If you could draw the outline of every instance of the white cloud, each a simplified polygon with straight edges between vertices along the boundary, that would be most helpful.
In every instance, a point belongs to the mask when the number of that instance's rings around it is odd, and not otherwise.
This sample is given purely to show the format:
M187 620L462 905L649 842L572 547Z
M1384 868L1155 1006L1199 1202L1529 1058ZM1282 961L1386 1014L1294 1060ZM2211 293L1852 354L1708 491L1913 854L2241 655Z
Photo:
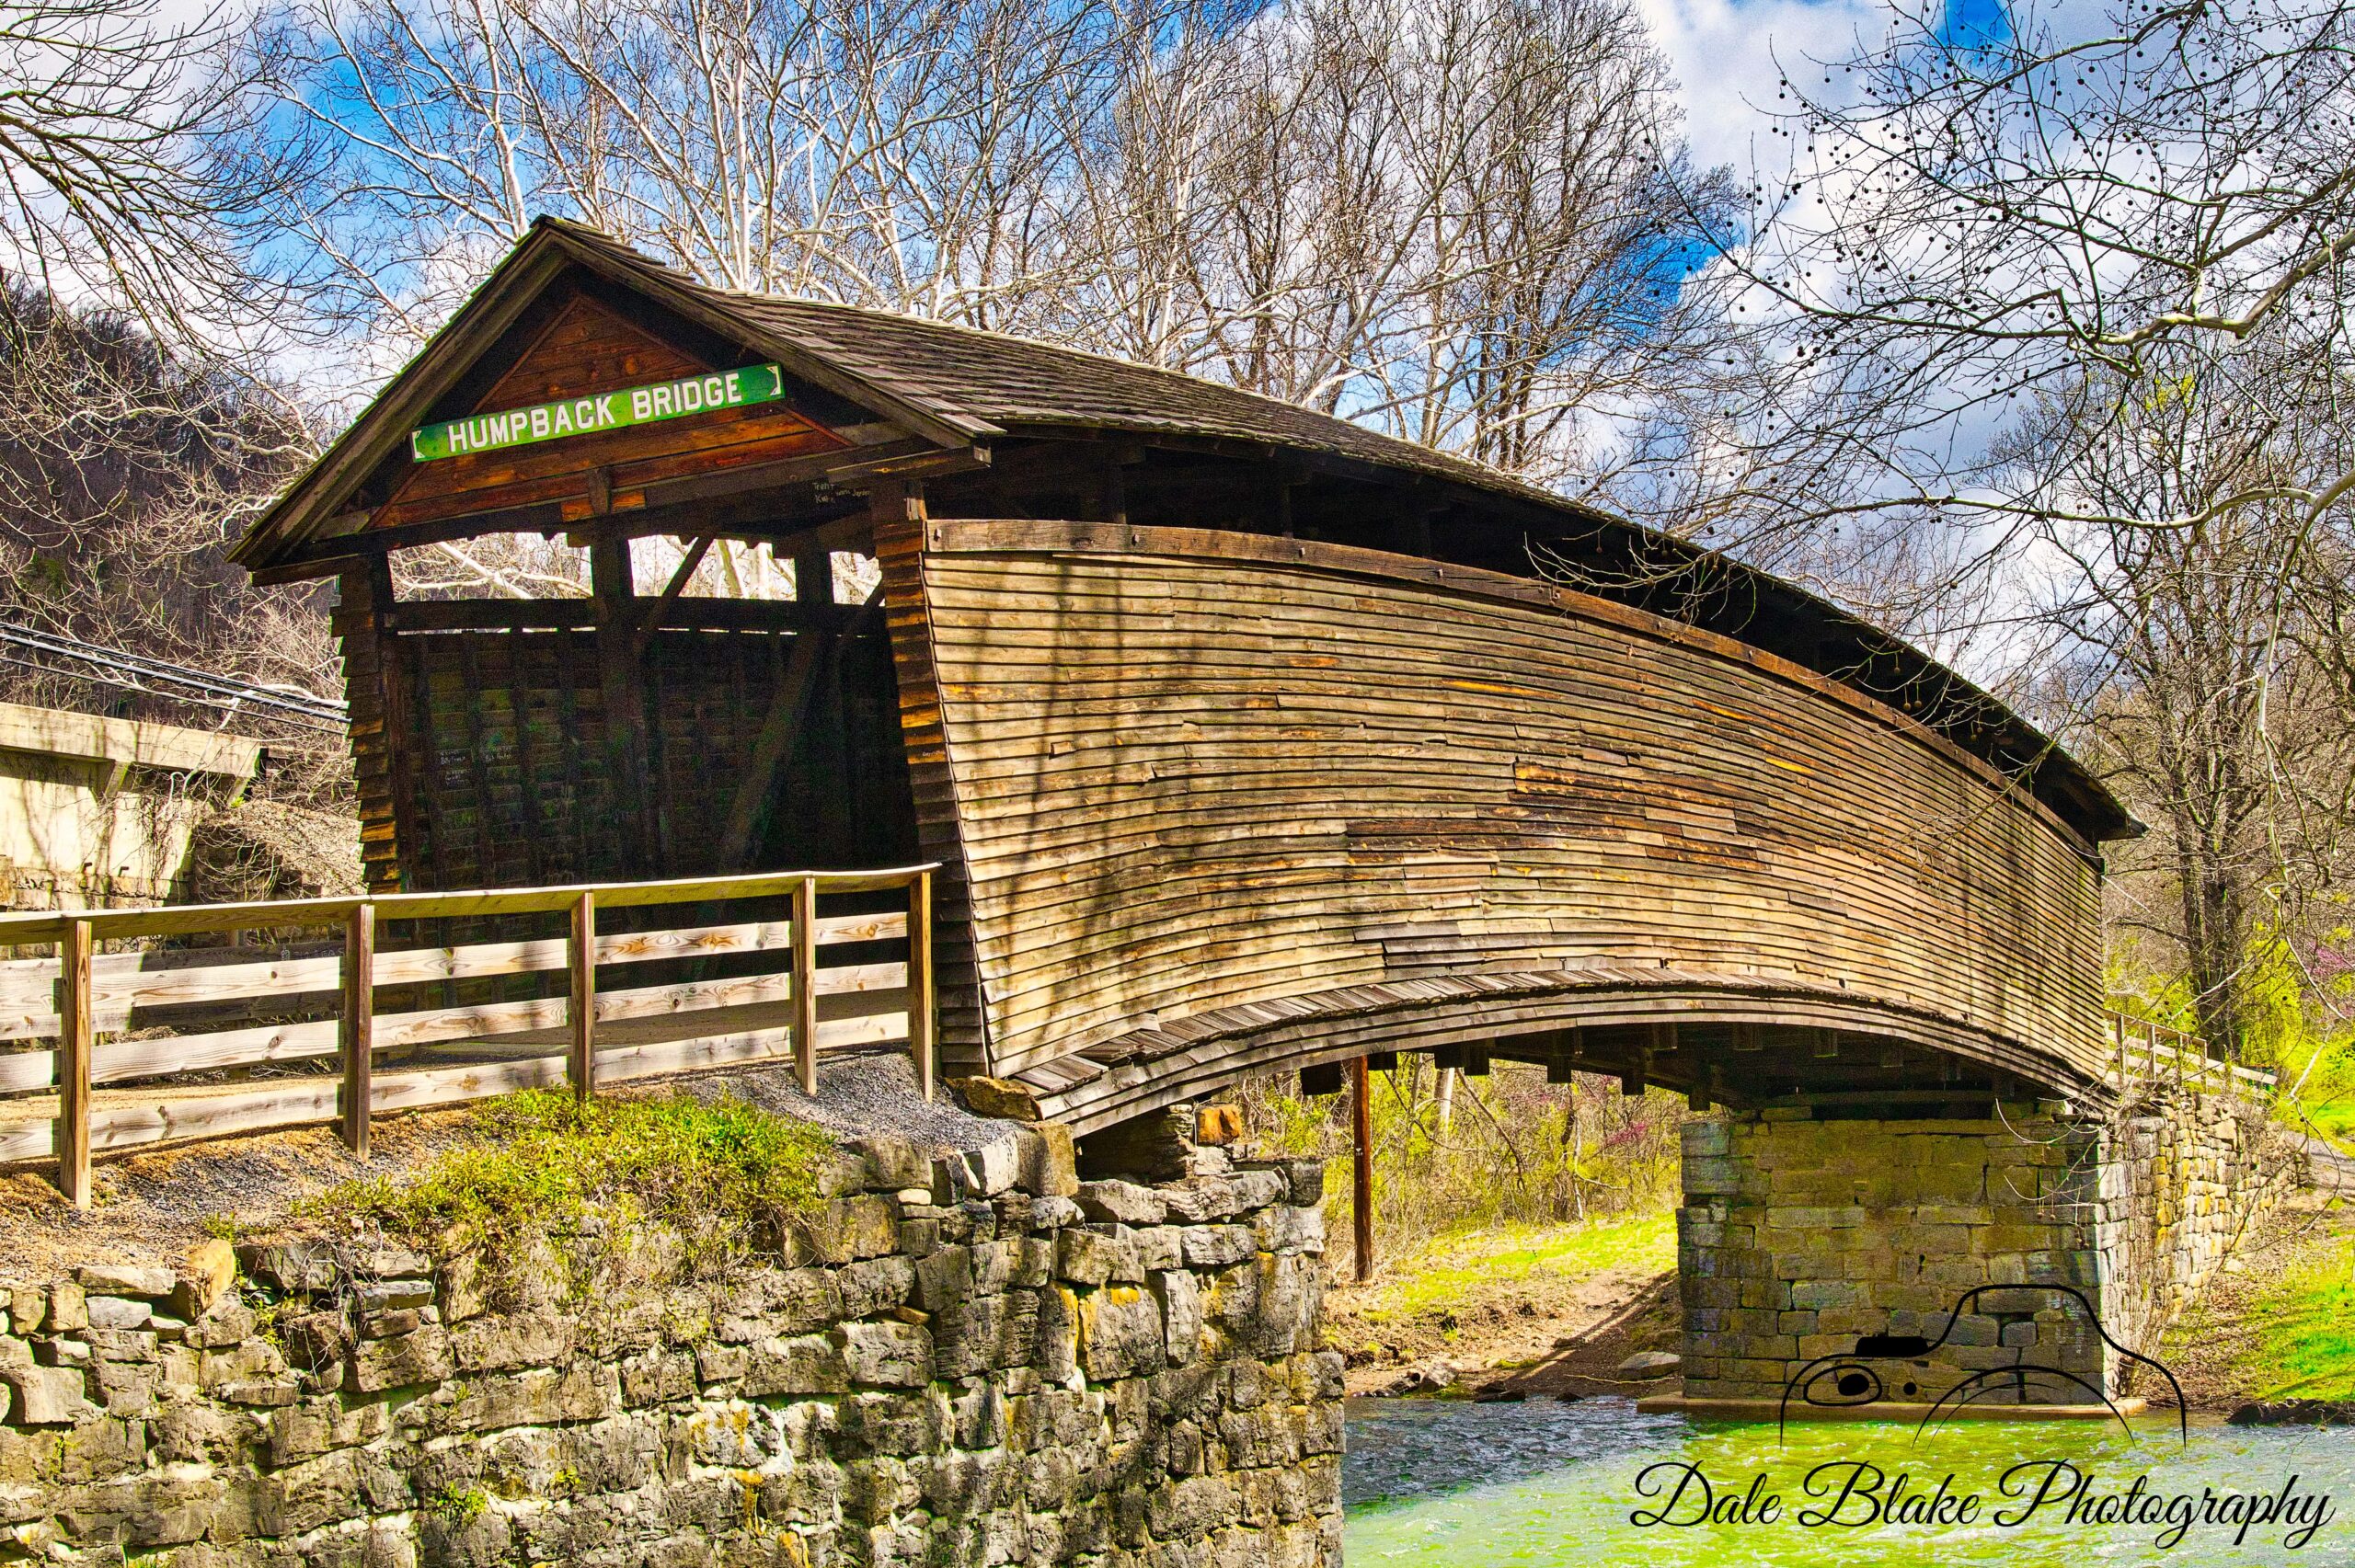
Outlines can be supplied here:
M1786 162L1781 138L1771 135L1765 111L1775 109L1781 67L1802 73L1809 59L1840 59L1851 53L1859 36L1876 38L1887 27L1890 12L1879 0L1637 0L1637 8L1675 69L1695 162L1705 167L1729 163L1742 175L1756 166L1772 172Z

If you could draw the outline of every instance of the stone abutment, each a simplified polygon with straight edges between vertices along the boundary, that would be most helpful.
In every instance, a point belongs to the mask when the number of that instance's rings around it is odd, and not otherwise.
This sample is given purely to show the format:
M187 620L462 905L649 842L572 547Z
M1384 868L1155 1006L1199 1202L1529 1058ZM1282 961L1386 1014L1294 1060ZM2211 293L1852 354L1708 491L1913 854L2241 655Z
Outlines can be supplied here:
M495 1257L300 1241L205 1244L183 1269L97 1266L0 1292L0 1557L219 1568L234 1565L586 1564L1211 1563L1289 1568L1338 1562L1342 1363L1315 1346L1322 1282L1321 1176L1315 1162L1241 1163L1160 1183L1077 1182L1062 1129L1021 1128L978 1150L934 1155L890 1139L868 1139L837 1155L823 1207L787 1259L700 1285L629 1288L613 1270L585 1292L552 1259L523 1259L503 1300Z

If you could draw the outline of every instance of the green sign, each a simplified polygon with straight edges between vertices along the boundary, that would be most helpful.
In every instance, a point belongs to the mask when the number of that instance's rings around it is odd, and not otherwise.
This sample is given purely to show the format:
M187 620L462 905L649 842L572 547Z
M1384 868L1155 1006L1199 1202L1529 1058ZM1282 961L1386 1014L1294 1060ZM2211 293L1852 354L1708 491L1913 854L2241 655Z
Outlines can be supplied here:
M679 379L658 384L579 397L430 425L412 432L412 451L417 461L425 462L577 435L607 431L712 410L778 401L786 395L781 367L771 363Z

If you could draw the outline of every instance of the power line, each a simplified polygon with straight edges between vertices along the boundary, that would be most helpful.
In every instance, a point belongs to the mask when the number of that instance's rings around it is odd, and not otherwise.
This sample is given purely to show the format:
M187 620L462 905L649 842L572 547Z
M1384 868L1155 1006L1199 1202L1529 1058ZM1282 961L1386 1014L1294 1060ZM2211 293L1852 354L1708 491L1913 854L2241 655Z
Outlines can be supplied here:
M86 666L88 670L56 670L44 663L4 656L5 661L55 674L93 681L131 691L236 711L258 710L316 728L342 727L348 716L343 704L297 691L259 685L40 630L0 622L0 645Z

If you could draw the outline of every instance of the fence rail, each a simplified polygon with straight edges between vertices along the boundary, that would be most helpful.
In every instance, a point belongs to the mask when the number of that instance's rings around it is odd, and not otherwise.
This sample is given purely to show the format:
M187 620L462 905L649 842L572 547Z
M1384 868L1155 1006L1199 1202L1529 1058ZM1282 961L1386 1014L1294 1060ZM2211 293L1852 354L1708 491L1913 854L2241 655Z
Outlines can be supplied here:
M719 878L0 916L0 948L53 947L55 956L0 960L0 1167L56 1159L60 1190L78 1207L88 1204L93 1158L165 1141L334 1123L355 1151L366 1152L373 1117L568 1082L585 1099L600 1082L792 1058L804 1091L814 1094L821 1049L905 1043L927 1099L935 1081L930 865L880 871L768 873ZM258 945L102 949L105 945L278 933ZM647 912L680 910L676 924Z
M2179 1088L2226 1090L2253 1098L2269 1098L2277 1084L2277 1075L2210 1056L2201 1039L2195 1034L2111 1010L2108 1014L2112 1038L2111 1078L2120 1090L2141 1083L2169 1082Z

